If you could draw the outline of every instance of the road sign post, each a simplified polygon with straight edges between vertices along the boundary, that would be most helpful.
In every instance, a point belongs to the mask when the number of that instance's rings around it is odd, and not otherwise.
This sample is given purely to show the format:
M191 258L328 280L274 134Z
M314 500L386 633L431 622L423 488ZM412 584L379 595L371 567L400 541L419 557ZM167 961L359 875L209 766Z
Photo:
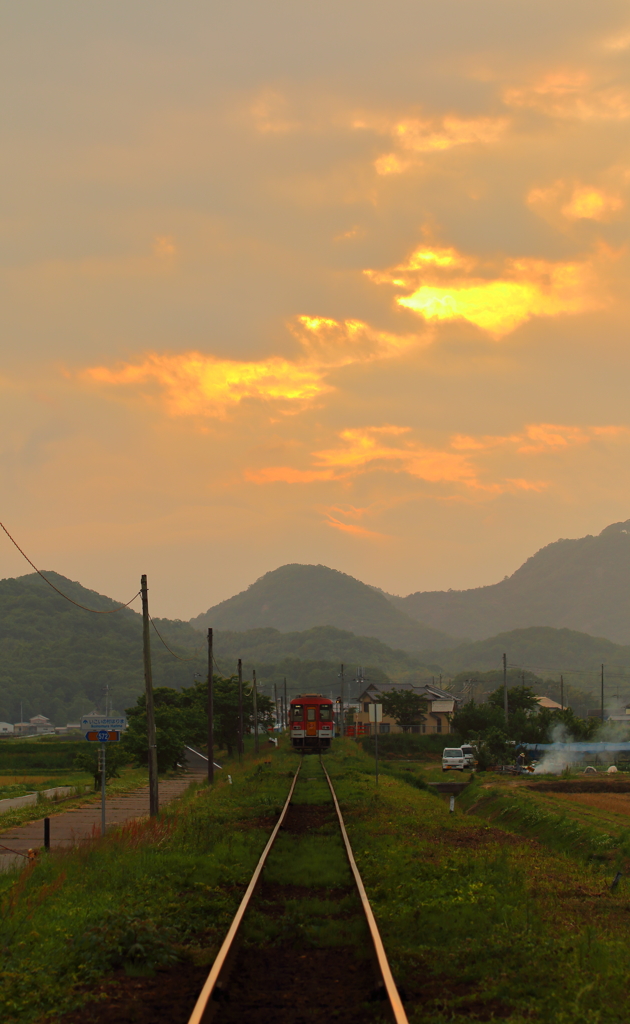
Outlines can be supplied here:
M99 750L100 756L101 778L101 837L104 837L106 828L106 751L107 747L106 742L102 742Z
M127 724L124 716L102 716L97 714L84 716L81 720L81 727L86 730L84 734L87 741L99 743L98 754L98 764L101 775L101 835L105 836L106 824L106 754L107 744L120 741L121 731Z
M378 785L379 778L378 767L378 726L382 719L382 704L378 703L371 703L369 706L369 722L374 724L375 746L375 768L376 784Z

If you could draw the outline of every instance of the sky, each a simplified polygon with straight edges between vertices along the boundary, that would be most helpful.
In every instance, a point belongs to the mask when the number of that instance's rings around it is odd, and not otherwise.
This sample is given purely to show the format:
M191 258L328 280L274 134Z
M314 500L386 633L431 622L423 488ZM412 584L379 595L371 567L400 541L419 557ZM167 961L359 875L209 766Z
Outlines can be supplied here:
M38 566L125 601L148 574L153 614L188 619L287 562L323 563L395 594L497 583L547 542L593 533L630 516L630 376L627 225L630 196L630 6L615 0L230 0L0 1L2 105L0 446L1 520ZM0 577L31 571L5 538L0 544Z

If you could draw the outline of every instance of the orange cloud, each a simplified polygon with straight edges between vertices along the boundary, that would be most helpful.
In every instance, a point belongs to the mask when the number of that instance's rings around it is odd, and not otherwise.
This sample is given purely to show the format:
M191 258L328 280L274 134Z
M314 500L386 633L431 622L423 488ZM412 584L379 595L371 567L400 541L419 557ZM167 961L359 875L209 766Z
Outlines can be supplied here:
M623 201L618 196L610 195L599 189L584 186L575 188L568 203L563 206L561 211L568 219L590 219L600 221L607 219L610 215L624 206Z
M127 385L154 382L163 388L165 405L169 414L175 416L224 416L228 408L239 405L245 398L302 405L309 403L330 388L324 383L321 368L276 357L256 362L222 360L196 352L174 355L148 354L142 363L135 365L126 365L114 370L103 367L95 367L84 371L84 376L96 382L114 385Z
M257 471L247 470L244 475L248 481L261 484L281 482L288 483L309 483L317 481L325 481L339 479L334 472L325 470L300 470L292 467L280 466L278 467L267 467Z
M509 106L534 109L551 117L567 119L588 120L623 120L630 116L630 94L627 89L616 86L596 87L589 75L581 71L557 71L549 74L536 83L506 89L503 94L503 100Z
M445 118L432 120L410 119L396 122L385 129L392 136L398 151L383 154L374 161L375 171L381 176L400 174L419 164L418 155L446 151L457 146L486 145L496 142L510 123L506 118L483 117L470 119L460 118L448 114ZM368 127L369 123L355 120L354 127Z
M275 467L255 473L247 473L247 479L260 483L277 481L308 483L331 479L346 480L358 475L381 470L404 474L429 483L454 485L489 496L518 491L540 492L549 486L549 481L499 475L499 479L487 480L488 475L498 476L486 459L494 451L501 451L513 458L544 453L561 453L577 446L588 444L599 438L630 438L630 428L623 426L581 426L541 423L527 425L522 432L511 435L453 436L444 448L429 447L413 439L408 428L393 425L347 429L339 433L340 445L312 453L314 470L292 470L286 467ZM327 513L336 524L340 517L359 520L368 509L331 506Z
M377 540L389 539L387 535L377 532L352 524L344 523L327 513L326 523L330 526L352 535L363 538Z
M535 316L554 316L600 308L603 304L601 288L595 275L595 259L562 263L533 259L505 260L502 265L478 267L489 276L471 276L450 275L451 271L462 269L469 272L479 263L474 258L461 255L454 250L422 247L414 252L406 262L386 271L364 271L376 283L388 283L397 288L411 289L411 294L396 297L396 303L429 321L467 320L496 338L500 338Z
M114 369L102 366L85 369L83 379L102 384L124 386L156 384L162 391L167 412L173 416L206 416L225 417L228 411L248 399L263 401L287 410L304 408L334 388L325 380L331 371L356 363L396 357L414 346L429 343L430 335L397 335L377 330L357 320L337 321L323 317L299 316L288 326L302 347L302 356L294 360L272 357L258 361L241 361L220 359L194 351L169 355L149 352L139 364L126 364Z
M536 212L550 220L564 218L571 221L586 219L598 221L608 221L618 211L624 207L624 202L619 196L597 187L563 180L558 180L548 187L531 189L527 196L527 202Z

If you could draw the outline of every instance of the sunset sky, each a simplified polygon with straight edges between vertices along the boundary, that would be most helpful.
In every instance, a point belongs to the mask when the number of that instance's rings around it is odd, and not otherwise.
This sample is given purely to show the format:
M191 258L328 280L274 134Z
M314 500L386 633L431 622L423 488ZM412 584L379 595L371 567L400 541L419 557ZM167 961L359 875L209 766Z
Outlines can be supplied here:
M630 324L627 227L630 198L630 5L610 0L300 0L24 0L1 4L3 104L1 449L2 520L35 562L124 601L148 573L153 613L187 619L286 562L322 563L395 593L476 586L499 581L546 542L595 532L630 515ZM0 576L31 571L5 538L0 545Z

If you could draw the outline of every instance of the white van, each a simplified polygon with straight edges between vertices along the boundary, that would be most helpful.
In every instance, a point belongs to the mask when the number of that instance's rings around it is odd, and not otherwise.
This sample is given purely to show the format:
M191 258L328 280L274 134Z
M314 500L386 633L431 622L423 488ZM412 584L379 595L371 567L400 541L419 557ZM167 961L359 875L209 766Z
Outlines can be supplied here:
M461 747L466 763L466 767L468 767L473 770L476 762L475 749L470 745L463 745Z
M442 758L442 771L455 770L464 771L465 768L470 766L463 750L460 746L459 748L444 748Z

